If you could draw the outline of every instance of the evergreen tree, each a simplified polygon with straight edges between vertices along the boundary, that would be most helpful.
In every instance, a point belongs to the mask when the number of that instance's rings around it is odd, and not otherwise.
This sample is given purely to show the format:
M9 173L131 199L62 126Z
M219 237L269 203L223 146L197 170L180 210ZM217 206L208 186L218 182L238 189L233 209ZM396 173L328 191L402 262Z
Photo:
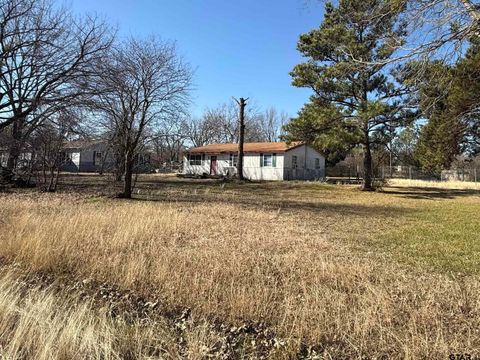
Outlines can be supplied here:
M463 129L463 137L460 151L472 157L480 153L480 38L475 38L471 40L471 45L466 54L465 58L461 59L456 65L454 70L453 83L449 98L449 105L454 116L456 116Z
M422 127L418 144L415 153L415 157L419 162L423 170L430 174L438 176L443 169L448 169L455 158L460 152L460 148L459 144L462 137L462 131L456 118L447 116L442 114L433 116L429 119L428 123Z
M408 121L403 105L405 90L399 87L389 60L397 49L403 44L405 36L404 26L399 19L405 5L405 1L387 0L340 0L336 6L331 3L326 4L324 19L320 27L300 36L297 48L309 60L296 66L292 72L293 86L311 88L314 94L295 119L285 127L287 140L302 140L310 142L320 149L333 149L335 155L359 145L363 147L364 161L364 170L363 189L372 190L373 167L372 150L375 146L386 144L393 129Z
M424 171L433 175L439 175L442 169L448 168L455 157L460 151L459 146L461 139L461 130L458 122L456 118L450 114L448 102L449 98L449 91L452 84L453 74L452 69L441 62L437 61L430 64L425 70L420 81L418 96L418 103L423 117L429 120L421 129L419 139L415 152L415 157Z
M322 106L316 99L312 99L312 101L304 106L298 117L293 119L282 128L286 134L280 138L288 141L301 140L313 145L325 155L326 159L327 165L333 166L340 161L344 160L360 140L360 134L354 126L349 126L347 122L337 121L336 119L340 116L335 108L331 108L327 106Z
M453 66L448 66L440 62L434 62L429 65L423 76L419 89L419 103L423 116L429 121L421 128L420 136L415 155L423 169L431 174L439 175L441 171L450 167L456 156L463 154L473 156L478 153L480 145L480 127L479 123L480 93L480 47L474 41L464 57Z

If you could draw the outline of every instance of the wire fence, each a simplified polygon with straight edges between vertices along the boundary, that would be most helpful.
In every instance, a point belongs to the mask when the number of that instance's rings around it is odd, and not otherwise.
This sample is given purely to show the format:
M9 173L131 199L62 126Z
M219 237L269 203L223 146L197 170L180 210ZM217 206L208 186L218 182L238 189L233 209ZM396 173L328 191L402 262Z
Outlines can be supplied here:
M433 174L426 172L420 168L414 166L402 165L389 166L387 165L382 165L374 167L374 177L377 179L400 179L423 180L450 181L480 182L480 167L472 164L471 166L465 166L460 168L442 171L438 174ZM363 176L363 168L361 165L349 164L338 164L331 168L327 168L327 177L344 178L351 180L361 180Z

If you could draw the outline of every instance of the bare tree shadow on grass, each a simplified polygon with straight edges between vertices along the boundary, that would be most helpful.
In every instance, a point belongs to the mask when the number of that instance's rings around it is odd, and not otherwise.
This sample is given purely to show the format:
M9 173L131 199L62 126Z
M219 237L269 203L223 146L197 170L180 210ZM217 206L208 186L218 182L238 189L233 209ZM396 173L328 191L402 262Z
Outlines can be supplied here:
M360 204L352 204L339 202L325 201L318 199L316 201L285 199L272 199L270 193L269 198L262 198L261 193L257 192L252 196L240 193L233 196L223 196L221 194L214 194L190 193L170 195L166 194L138 194L131 200L146 202L179 203L194 205L213 204L235 205L245 209L253 209L271 211L287 211L301 213L308 213L308 215L324 215L332 214L344 216L365 217L396 217L400 215L404 215L415 210L398 206L380 206Z
M384 193L393 195L398 196L403 198L419 200L424 199L432 200L437 199L453 199L461 197L476 196L480 196L480 190L470 189L446 189L431 187L395 187L391 186L384 189Z

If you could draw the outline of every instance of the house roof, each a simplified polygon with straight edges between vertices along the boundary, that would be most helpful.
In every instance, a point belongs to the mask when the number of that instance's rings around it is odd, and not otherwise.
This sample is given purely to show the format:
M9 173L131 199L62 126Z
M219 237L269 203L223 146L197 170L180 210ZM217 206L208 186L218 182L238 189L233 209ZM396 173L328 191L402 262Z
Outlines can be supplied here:
M270 153L283 153L294 148L301 146L304 143L300 142L293 142L289 144L285 142L254 142L250 143L244 143L244 153ZM228 143L226 144L211 144L203 146L190 149L185 152L188 153L193 154L202 153L212 154L229 153L233 153L238 151L238 143Z
M82 140L77 140L69 141L65 142L64 148L67 149L82 149L105 142L105 140L84 140L80 139Z

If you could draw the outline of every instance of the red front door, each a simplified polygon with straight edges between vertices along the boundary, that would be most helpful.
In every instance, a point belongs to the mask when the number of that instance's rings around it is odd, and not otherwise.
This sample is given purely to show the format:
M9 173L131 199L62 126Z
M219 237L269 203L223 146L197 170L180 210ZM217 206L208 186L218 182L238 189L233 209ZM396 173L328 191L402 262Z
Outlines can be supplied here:
M211 156L210 161L211 159L210 166L210 175L216 175L217 173L217 160L216 156Z

